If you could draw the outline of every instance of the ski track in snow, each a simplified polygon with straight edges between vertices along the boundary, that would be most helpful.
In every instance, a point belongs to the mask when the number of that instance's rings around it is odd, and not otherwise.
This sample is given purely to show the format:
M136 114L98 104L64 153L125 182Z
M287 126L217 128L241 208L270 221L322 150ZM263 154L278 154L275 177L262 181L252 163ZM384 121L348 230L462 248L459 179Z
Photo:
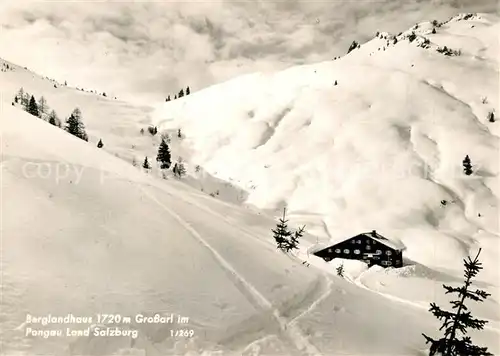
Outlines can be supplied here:
M257 309L264 311L271 310L273 315L281 329L283 335L287 336L288 341L299 351L311 356L321 355L321 353L315 346L311 344L307 338L295 324L288 324L286 320L282 317L277 309L273 308L272 304L250 283L232 267L230 263L226 260L211 246L203 238L197 230L181 217L154 197L149 191L139 186L143 192L183 226L190 234L210 251L221 267L230 273L236 280L236 284L242 292Z
M318 298L304 311L289 321L289 324L295 324L299 319L313 311L317 306L318 305L330 295L332 291L333 283L332 279L330 278L325 274L324 275L325 280L326 278L327 284L326 291Z

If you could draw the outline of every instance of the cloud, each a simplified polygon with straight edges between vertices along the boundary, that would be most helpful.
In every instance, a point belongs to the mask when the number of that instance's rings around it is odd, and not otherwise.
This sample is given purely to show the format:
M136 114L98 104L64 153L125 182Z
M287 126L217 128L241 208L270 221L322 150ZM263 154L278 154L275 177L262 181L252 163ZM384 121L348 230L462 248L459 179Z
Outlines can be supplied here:
M260 1L177 1L147 2L95 1L61 2L16 0L1 2L0 7L0 56L48 76L79 86L115 94L150 100L159 100L189 85L195 90L243 74L259 70L281 69L292 65L330 59L344 53L352 40L367 40L378 30L398 32L406 29L418 21L447 18L459 12L470 11L495 12L496 0L419 0L402 2L397 0L359 1L326 1L308 2L295 0L266 2Z

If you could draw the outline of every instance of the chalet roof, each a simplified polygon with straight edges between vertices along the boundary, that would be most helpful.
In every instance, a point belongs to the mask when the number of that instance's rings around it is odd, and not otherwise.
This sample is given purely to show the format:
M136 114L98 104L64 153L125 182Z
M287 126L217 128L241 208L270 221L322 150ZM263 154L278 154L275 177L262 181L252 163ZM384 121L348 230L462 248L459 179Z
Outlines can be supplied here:
M329 248L338 244L357 237L361 236L365 236L369 238L393 249L396 250L400 251L405 249L407 247L401 243L390 240L376 232L374 229L373 231L369 232L362 233L348 238L338 242L325 248ZM310 253L314 253L319 251L320 250L321 250L319 245L313 250L314 252L310 251Z
M404 250L406 246L399 242L392 241L381 235L374 230L373 231L360 234L368 237L395 250Z

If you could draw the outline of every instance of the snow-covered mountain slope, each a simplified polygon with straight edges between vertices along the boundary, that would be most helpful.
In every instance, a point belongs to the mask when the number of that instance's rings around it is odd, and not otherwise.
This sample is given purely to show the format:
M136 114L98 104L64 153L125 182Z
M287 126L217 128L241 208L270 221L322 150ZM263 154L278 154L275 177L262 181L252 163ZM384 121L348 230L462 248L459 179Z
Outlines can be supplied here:
M431 267L460 271L462 258L480 246L484 247L485 271L482 278L497 285L500 278L498 265L499 243L498 205L499 199L499 122L488 122L488 112L498 117L499 102L498 77L498 35L500 28L499 18L493 15L458 15L443 24L422 23L396 36L383 33L341 58L318 64L296 67L277 73L259 73L235 79L162 105L155 112L153 121L165 130L181 129L186 136L183 142L192 155L188 160L220 178L234 182L249 192L248 203L264 209L274 209L287 202L293 220L307 223L310 230L326 239L339 241L360 232L375 229L391 240L401 242L407 247L405 257ZM462 162L466 155L470 156L476 174L466 177L462 171ZM443 53L445 45L450 55Z
M433 319L426 310L398 303L342 279L303 265L300 261L277 252L267 233L267 220L244 209L226 204L206 197L181 183L159 179L12 106L3 105L0 112L2 132L2 293L1 326L2 352L11 355L177 355L184 354L265 355L269 354L300 355L378 354L383 355L417 354L423 347L420 332L432 332L435 327ZM66 329L83 330L93 324L91 331L99 327L96 317L99 313L129 316L173 313L190 318L187 324L141 324L135 321L108 325L111 329L138 331L137 336L66 336ZM27 323L27 316L64 316L68 315L94 318L82 324L52 323L45 325ZM476 339L493 347L499 331L493 328L476 335ZM62 330L62 336L26 336L37 330ZM171 330L194 330L194 338L171 337ZM403 326L406 331L404 337L395 337Z
M425 41L419 36L411 44L400 35L397 45L382 49L386 41L378 38L334 62L291 69L282 73L249 75L169 103L157 111L61 86L20 67L0 73L1 182L2 284L1 332L2 352L8 355L161 355L198 354L249 355L420 355L425 346L422 332L437 336L439 323L426 311L431 300L445 307L449 298L443 294L442 284L461 284L461 257L480 246L485 269L475 285L494 294L485 303L470 306L475 316L490 320L484 331L470 334L474 341L499 354L498 273L497 183L498 125L484 120L488 111L498 109L496 18L484 15L477 18L443 24L434 36L428 23L413 31L431 39L431 50L414 46ZM118 325L124 329L138 329L138 337L26 337L26 315L75 315L96 317L96 313L148 314L178 314L191 318L187 326L128 324ZM400 269L367 268L358 262L335 261L326 264L307 253L317 240L342 239L362 230L376 230L406 245L407 266ZM249 202L269 209L286 202L294 214L291 226L306 223L308 232L297 257L309 261L310 267L277 252L269 232L275 217L218 200L240 200L244 196L224 186L236 182L249 191ZM20 86L38 98L43 95L63 120L77 106L81 108L90 139L88 144L10 105ZM133 157L140 163L145 155L154 161L160 137L140 134L152 118L172 133L171 152L185 158L190 176L180 181L164 178L155 167L148 175L131 164ZM461 160L468 153L480 175L466 181L460 174ZM448 57L434 52L433 43L463 50L461 57ZM171 337L170 329L195 329L194 338ZM89 325L50 324L44 329L83 329ZM344 262L346 279L335 277L335 266ZM180 127L186 137L178 141L174 133ZM216 182L204 170L229 182ZM220 196L207 195L220 187ZM94 147L102 137L104 149Z

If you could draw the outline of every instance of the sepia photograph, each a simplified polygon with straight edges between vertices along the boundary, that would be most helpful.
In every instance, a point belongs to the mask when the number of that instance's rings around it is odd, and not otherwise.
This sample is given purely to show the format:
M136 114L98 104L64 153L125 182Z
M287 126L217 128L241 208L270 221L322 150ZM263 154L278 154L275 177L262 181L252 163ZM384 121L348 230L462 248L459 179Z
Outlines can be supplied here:
M0 356L500 356L500 5L495 0L0 0Z

